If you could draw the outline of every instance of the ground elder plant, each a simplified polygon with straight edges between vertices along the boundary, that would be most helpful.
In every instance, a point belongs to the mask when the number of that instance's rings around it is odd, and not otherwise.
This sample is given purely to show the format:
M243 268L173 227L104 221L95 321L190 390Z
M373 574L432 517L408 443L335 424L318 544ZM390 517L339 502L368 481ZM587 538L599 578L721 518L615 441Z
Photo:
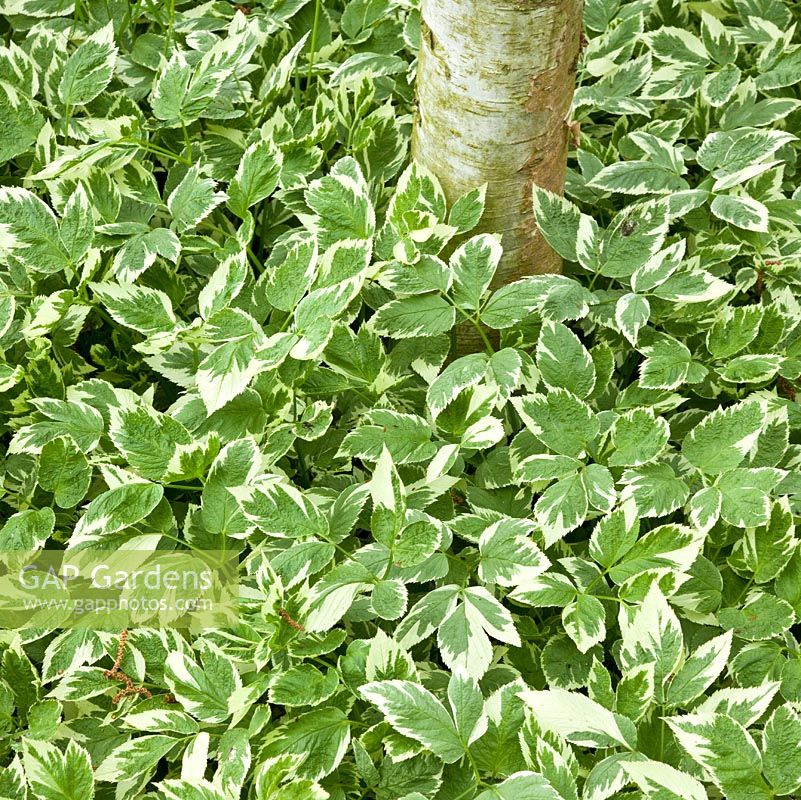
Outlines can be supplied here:
M801 491L801 413L796 397L801 369L801 202L797 171L801 65L797 5L776 0L587 2L566 199L535 188L536 223L565 264L564 275L537 275L494 287L502 246L493 234L475 232L483 211L484 186L448 204L435 177L407 161L420 16L412 0L263 0L249 4L99 0L0 0L0 454L0 550L80 550L90 547L233 551L240 561L241 605L238 623L194 632L146 626L116 630L27 628L0 632L0 798L11 800L306 800L606 800L765 800L801 794L801 553L795 529ZM483 349L462 355L452 344L456 329L474 329Z

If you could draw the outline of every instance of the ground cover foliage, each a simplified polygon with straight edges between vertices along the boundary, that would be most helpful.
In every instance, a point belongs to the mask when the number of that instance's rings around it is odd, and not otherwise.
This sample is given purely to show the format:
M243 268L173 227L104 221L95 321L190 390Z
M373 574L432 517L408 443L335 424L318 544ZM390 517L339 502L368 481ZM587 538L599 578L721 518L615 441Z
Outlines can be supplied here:
M801 659L796 622L801 611L801 555L794 527L799 505L801 326L797 170L800 60L796 5L770 0L695 3L588 0L566 201L538 190L533 198L540 228L566 262L565 272L488 289L502 250L493 235L471 235L482 212L482 187L448 207L434 177L407 165L419 13L407 0L268 0L250 5L103 0L2 0L0 67L0 306L3 548L117 546L135 541L240 552L247 597L239 626L188 636L173 630L4 632L0 677L0 797L51 800L142 797L189 800L326 798L533 800L774 798L801 792ZM448 356L455 323L481 326L487 352Z

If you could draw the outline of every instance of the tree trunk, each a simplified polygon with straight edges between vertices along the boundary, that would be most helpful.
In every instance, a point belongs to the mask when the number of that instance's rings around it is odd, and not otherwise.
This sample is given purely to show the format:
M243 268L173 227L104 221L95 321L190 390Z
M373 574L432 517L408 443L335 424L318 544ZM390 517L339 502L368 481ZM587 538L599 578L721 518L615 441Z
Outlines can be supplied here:
M582 0L421 0L421 40L417 80L418 107L412 140L412 156L438 176L449 202L471 189L488 182L486 209L478 230L502 234L504 255L493 286L503 285L527 274L560 271L561 261L537 232L532 209L532 184L562 193L564 186L569 129L568 120L580 47Z

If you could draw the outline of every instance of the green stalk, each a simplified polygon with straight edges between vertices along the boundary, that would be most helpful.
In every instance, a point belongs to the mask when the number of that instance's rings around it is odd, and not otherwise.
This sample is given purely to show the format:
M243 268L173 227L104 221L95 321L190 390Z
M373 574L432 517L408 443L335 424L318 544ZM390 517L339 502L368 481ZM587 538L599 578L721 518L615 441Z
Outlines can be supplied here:
M181 124L184 138L185 147L187 158L191 164L193 159L193 155L191 142L186 125L182 120Z
M69 144L69 127L71 116L72 107L67 103L65 106L64 137L64 142L65 146Z
M169 58L169 51L173 32L175 15L175 0L170 0L169 7L169 19L167 32L165 38L165 43L164 54L165 58Z
M321 8L321 0L315 0L315 10L311 38L308 69L307 76L307 82L304 93L304 103L308 98L316 52L318 28Z
M119 140L120 142L132 144L141 149L147 152L165 157L186 165L191 166L192 162L188 159L171 151L156 145L146 140L138 139L131 137L127 137Z

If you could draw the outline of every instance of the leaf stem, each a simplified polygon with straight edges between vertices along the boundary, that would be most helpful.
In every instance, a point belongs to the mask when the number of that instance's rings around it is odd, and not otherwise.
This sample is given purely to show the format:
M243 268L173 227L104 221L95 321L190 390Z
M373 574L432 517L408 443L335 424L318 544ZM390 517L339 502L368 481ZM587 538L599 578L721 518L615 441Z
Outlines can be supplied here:
M300 449L297 436L294 443L294 448L298 463L298 474L303 488L308 488L311 484L309 471L304 457ZM293 396L293 412L294 420L297 424L298 419L297 406L297 396Z
M439 293L458 313L462 315L463 320L473 325L476 329L481 339L488 354L491 356L495 354L494 348L477 318L478 312L472 316L468 314L465 310L458 306L446 292L440 290Z
M191 166L192 162L180 155L152 143L147 140L129 137L118 140L123 143L132 144L147 152L169 158L185 165Z
M175 0L169 0L169 16L168 27L165 38L164 55L167 59L171 43L173 33L175 14Z
M308 98L316 54L317 38L321 5L321 0L315 0L315 9L311 37L309 57L309 62L307 76L307 82L304 91L304 104Z
M470 321L477 331L489 355L494 355L495 351L490 341L478 320L474 317L469 317Z
M191 164L193 160L193 154L191 141L188 132L185 122L182 119L181 125L183 133L186 155L189 162Z
M69 126L71 118L71 114L72 110L71 106L68 102L65 106L64 134L64 143L66 146L69 142Z

